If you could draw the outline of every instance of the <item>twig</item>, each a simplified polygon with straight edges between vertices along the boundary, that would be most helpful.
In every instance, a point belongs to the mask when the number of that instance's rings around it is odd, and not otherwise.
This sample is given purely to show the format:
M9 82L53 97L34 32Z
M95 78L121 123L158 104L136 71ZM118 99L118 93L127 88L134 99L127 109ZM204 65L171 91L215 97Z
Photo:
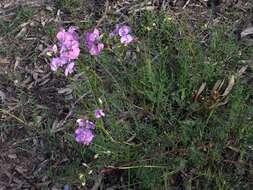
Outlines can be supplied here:
M170 154L178 154L187 155L187 149L185 148L180 148L182 149L175 150L171 150L163 152L159 151L160 150L156 151L155 150L155 154L151 156L147 156L143 158L145 159L139 160L131 160L126 163L122 164L118 166L110 166L102 168L100 172L103 173L109 173L115 170L120 170L137 168L141 167L150 168L160 168L164 166L152 166L146 165L142 166L136 165L138 166L130 166L136 164L140 162L144 162L152 160L157 158L163 156ZM200 145L197 147L199 150L210 149L214 146L212 143L210 143L206 145Z
M107 16L107 15L109 8L109 1L107 0L105 4L105 10L102 16L98 21L96 25L96 28L100 25Z
M250 165L252 164L248 163L241 161L227 160L223 160L223 162L232 164L237 165L252 166Z
M111 166L105 167L105 169L118 170L127 170L131 169L146 168L152 168L163 169L168 168L167 166L163 165L136 165L134 166L127 166L117 167ZM104 172L100 171L102 172L100 173L106 173Z
M187 0L187 1L183 7L184 10L190 2L190 0Z
M25 125L27 125L27 123L21 119L14 115L5 110L1 109L0 108L0 112L1 112L10 116L15 119L19 122Z

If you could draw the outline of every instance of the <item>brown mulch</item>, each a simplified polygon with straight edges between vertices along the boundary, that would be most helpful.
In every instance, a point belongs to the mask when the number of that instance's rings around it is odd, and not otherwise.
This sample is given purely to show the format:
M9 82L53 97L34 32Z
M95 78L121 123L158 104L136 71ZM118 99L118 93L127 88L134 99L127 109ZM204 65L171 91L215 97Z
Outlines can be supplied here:
M46 1L44 0L1 0L0 3L0 16L7 16L14 15L15 13L14 11L20 6L38 7L40 7L45 4Z
M27 133L23 127L16 125L14 129L9 131L8 136L5 142L1 142L0 149L1 154L0 157L0 190L19 189L40 189L43 185L44 187L50 183L47 178L38 179L36 176L45 165L45 160L41 154L36 149L36 139L27 134Z

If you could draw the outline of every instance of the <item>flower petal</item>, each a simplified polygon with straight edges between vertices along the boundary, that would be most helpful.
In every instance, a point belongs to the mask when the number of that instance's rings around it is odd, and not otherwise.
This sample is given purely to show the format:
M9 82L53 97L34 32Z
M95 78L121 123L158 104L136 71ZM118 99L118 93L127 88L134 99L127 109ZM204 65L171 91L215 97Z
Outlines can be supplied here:
M83 119L77 119L76 123L77 122L79 126L80 127L84 127L85 125L85 120Z
M129 35L122 36L120 40L122 44L126 45L125 46L132 42L134 39L131 35L127 34Z
M120 26L118 33L119 33L119 37L120 35L121 37L127 35L131 32L131 28L129 26L125 25L121 27Z
M94 113L94 114L96 118L100 118L105 116L105 114L102 109L96 109Z
M72 62L68 64L65 70L65 76L67 76L72 73L73 73L74 69L74 64L75 66L74 62Z

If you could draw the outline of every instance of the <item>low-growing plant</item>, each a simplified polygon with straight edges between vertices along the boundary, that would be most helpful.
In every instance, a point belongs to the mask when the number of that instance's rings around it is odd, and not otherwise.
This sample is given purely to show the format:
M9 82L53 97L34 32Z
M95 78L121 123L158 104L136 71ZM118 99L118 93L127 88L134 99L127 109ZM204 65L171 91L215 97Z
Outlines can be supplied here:
M94 29L86 34L85 42L75 68L73 72L85 77L85 81L70 79L77 98L88 92L90 96L82 100L76 114L82 117L77 120L80 127L76 129L76 140L88 146L79 146L75 150L77 159L72 162L78 165L77 169L82 175L81 180L89 179L91 171L106 175L114 175L118 171L128 181L128 185L137 184L133 189L166 189L174 187L179 187L187 189L230 189L241 184L246 184L245 189L250 187L247 183L250 177L249 171L242 164L251 150L248 136L253 133L251 129L252 119L247 118L252 112L252 105L247 104L250 93L245 85L241 84L239 77L233 78L237 74L238 62L243 57L238 44L229 27L222 26L205 29L210 35L205 48L197 35L193 32L189 36L189 29L176 20L163 13L146 13L137 18L132 17L127 25L117 25L113 32ZM246 173L233 176L240 164ZM94 116L93 111L98 108L102 108ZM222 80L222 84L217 87L217 81ZM233 147L238 147L239 151L235 153ZM70 122L66 127L76 125ZM226 156L233 153L232 159ZM88 121L90 117L95 123ZM241 161L235 161L239 156ZM86 167L81 167L84 162ZM99 119L98 115L104 116ZM216 83L216 88L212 89Z

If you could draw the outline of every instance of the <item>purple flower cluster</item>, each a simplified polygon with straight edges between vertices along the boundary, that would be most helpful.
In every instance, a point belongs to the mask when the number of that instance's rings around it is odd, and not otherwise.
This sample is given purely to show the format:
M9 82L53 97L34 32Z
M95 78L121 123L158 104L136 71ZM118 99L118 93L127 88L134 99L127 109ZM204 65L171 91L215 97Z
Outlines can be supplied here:
M93 55L99 55L102 50L103 50L104 46L104 44L100 42L101 36L99 30L95 28L92 32L87 32L85 37L86 41L86 44L90 54Z
M89 145L92 141L94 137L93 129L95 129L95 124L92 122L88 120L78 119L77 122L79 126L75 131L76 138L75 136L75 138L77 142L85 145Z
M89 145L92 141L95 135L94 136L95 123L94 123L91 121L84 119L78 119L77 122L79 127L75 130L75 138L78 143L86 145ZM102 109L98 109L96 110L95 111L95 117L98 118L104 117L105 115Z
M120 38L120 42L126 46L131 43L134 39L132 35L128 33L132 32L131 31L131 28L129 26L125 25L121 26L117 25L116 26L113 32L111 33L110 34L111 37L115 36L119 36Z
M101 41L101 36L99 31L96 27L93 31L89 32L87 32L85 38L86 44L90 54L95 56L99 55L104 48L104 44ZM117 25L116 26L113 32L110 33L110 37L117 36L117 35L120 36L120 42L126 46L134 40L133 36L130 34L129 33L131 32L131 28L129 26L125 25L121 26Z
M60 67L65 67L65 72L63 73L67 76L72 73L73 73L75 64L74 62L78 57L80 53L80 47L79 37L76 31L76 27L72 26L66 31L63 27L56 35L58 42L58 46L54 45L48 48L48 55L55 54L59 55L56 57L52 58L50 65L52 71L57 71ZM96 27L94 30L86 33L85 38L85 42L89 52L91 55L95 56L99 55L104 48L104 44L101 41L101 35L98 29ZM116 36L120 36L120 42L126 46L131 43L135 38L130 34L131 30L130 26L125 25L121 26L117 25L114 30L110 35L111 37Z
M92 141L94 137L93 131L89 129L80 127L76 129L75 133L76 137L76 141L79 143L86 145L89 145Z
M58 69L59 68L65 66L63 65L67 65L65 68L65 76L67 76L72 73L73 73L74 65L75 65L74 60L76 60L78 57L80 53L79 35L76 32L76 28L72 26L66 31L66 30L62 28L57 34L57 38L59 42L59 46L60 48L58 57L54 57L51 61L51 62L50 66L52 71L57 71ZM55 44L51 49L52 52L56 54L58 52L58 48Z

